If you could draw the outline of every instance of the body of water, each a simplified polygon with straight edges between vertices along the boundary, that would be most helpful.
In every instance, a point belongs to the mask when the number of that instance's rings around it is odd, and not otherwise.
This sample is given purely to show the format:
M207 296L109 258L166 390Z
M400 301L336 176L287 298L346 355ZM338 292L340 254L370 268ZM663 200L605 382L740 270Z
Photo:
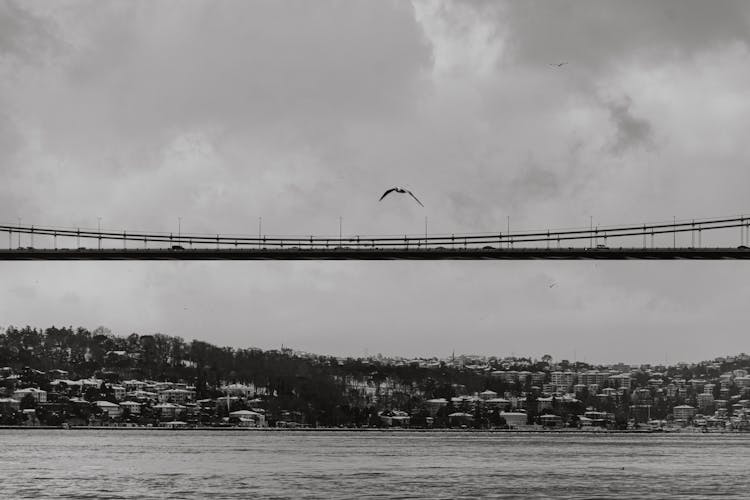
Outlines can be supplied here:
M376 432L301 432L112 430L0 430L0 498L216 498L516 498L601 499L620 498L699 499L704 498L747 499L750 494L750 434L695 435L571 434Z

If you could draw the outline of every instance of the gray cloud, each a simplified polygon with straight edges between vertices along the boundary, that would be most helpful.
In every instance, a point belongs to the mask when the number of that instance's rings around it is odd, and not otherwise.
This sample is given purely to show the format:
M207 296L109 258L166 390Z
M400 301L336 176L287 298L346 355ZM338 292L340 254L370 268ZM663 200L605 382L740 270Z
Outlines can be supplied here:
M612 120L616 128L616 134L611 149L612 152L619 155L629 149L634 148L642 147L647 149L654 146L654 142L653 133L651 125L647 120L634 116L631 111L631 102L630 98L626 97L622 102L611 102L607 104Z
M43 17L35 14L26 9L19 3L11 0L0 3L0 60L5 59L5 64L30 63L42 62L46 55L56 51L55 49L59 41L56 36L54 23Z
M656 2L645 0L622 2L614 0L563 1L551 2L534 0L527 2L508 2L492 7L509 31L509 40L513 51L520 60L535 64L563 61L570 61L572 71L581 66L593 70L616 67L637 58L664 60L687 56L697 51L707 50L725 43L737 41L747 44L750 40L750 15L746 2L739 0L721 0L709 3L698 0L667 0Z

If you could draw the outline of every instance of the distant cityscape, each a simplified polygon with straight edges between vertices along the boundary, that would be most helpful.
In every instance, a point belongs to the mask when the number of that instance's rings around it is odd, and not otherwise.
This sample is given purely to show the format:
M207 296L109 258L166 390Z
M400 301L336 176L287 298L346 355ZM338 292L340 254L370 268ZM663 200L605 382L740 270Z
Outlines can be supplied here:
M511 356L452 355L443 359L372 356L357 358L324 356L282 348L278 350L236 349L159 334L118 336L106 329L9 327L0 333L0 426L86 426L191 428L195 427L258 428L368 428L549 429L597 431L612 430L718 432L750 431L750 355L742 354L677 365L598 365L554 359L547 354L540 359Z

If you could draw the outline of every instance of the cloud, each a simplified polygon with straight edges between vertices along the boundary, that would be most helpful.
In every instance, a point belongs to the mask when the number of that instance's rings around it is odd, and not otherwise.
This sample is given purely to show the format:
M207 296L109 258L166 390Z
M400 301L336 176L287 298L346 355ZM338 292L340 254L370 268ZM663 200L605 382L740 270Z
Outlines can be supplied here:
M561 1L551 2L533 0L526 2L504 2L500 8L493 4L488 9L495 14L506 30L505 35L514 58L523 63L542 65L552 62L570 61L568 70L597 71L610 70L635 58L650 63L678 57L690 57L693 53L712 49L738 40L746 44L750 41L750 14L743 0L724 0L708 3L697 0L664 0L656 3L648 0L621 2L614 0Z
M9 63L15 65L20 64L39 63L44 60L44 56L54 52L58 43L53 22L26 9L17 2L10 0L0 3L0 60L5 68Z
M616 128L616 133L614 141L611 147L611 151L617 155L621 154L627 150L640 147L647 149L654 146L653 133L651 125L647 120L634 116L631 110L632 100L627 96L620 102L611 102L607 103L611 118Z

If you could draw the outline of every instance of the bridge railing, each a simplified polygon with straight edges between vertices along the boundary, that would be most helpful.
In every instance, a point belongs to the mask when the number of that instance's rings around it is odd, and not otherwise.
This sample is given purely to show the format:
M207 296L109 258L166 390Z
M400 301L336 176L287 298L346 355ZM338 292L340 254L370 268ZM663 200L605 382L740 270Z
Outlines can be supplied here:
M691 246L695 246L696 234L698 246L702 245L702 232L736 228L741 230L741 245L746 245L750 237L750 217L734 217L633 225L607 226L582 229L527 231L474 234L379 236L348 235L339 237L321 236L247 236L160 233L156 232L98 230L41 226L0 225L0 232L8 233L8 248L12 250L14 237L19 235L17 248L21 246L20 235L29 235L32 248L34 237L52 237L53 248L57 248L58 238L76 238L76 248L81 247L81 242L94 242L99 249L103 242L121 241L125 249L129 242L139 248L153 246L179 249L185 246L204 248L281 249L318 250L345 248L354 249L415 249L506 248L545 246L549 248L589 241L589 246L595 246L602 242L605 246L613 240L637 237L643 237L642 247L653 246L655 236L669 234L689 233L693 234Z

